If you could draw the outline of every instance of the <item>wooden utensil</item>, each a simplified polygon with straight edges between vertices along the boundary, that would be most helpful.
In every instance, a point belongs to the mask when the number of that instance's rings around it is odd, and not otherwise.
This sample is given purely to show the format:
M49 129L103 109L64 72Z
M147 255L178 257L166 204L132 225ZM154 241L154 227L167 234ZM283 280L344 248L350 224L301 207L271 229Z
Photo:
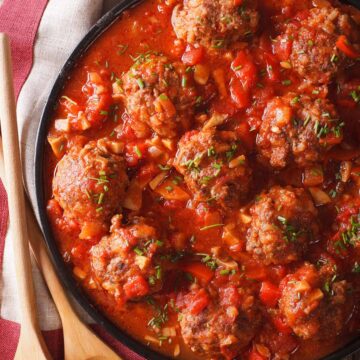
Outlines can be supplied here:
M26 223L25 206L18 136L16 116L16 109L12 77L12 70L10 48L8 37L4 34L0 34L0 117L4 148L4 163L7 170L8 184L7 188L9 207L10 229L12 236L14 254L17 260L16 265L16 273L19 305L21 316L21 326L20 337L15 359L33 359L39 360L51 358L49 354L44 341L38 324L31 268L27 228Z
M65 355L65 360L111 360L120 359L114 352L82 323L77 315L73 310L71 305L66 296L48 255L46 247L44 243L43 237L29 203L26 198L25 203L25 207L28 230L28 235L32 251L41 272L49 289L62 321L64 335ZM1 137L0 138L0 178L5 179L5 173L3 159L3 149Z
M36 319L36 314L28 242L29 240L35 258L44 277L62 320L64 333L65 355L65 360L104 360L121 359L82 323L72 308L67 298L51 263L40 231L28 201L24 197L16 120L15 101L13 97L13 92L9 42L5 34L0 34L0 104L1 126L3 139L0 138L0 176L4 181L7 175L6 187L8 193L11 227L15 238L14 247L14 252L19 260L17 268L19 280L19 294L21 299L22 321L21 335L18 349L15 359L51 359L44 344ZM24 258L24 262L19 261Z

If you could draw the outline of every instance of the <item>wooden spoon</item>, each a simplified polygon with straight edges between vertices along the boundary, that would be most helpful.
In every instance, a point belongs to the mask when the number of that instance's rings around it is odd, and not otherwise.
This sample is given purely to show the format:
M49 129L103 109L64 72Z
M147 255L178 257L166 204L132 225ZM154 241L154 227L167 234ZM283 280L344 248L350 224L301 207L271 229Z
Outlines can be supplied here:
M20 207L23 212L22 217L24 225L26 216L28 232L27 236L31 246L33 254L43 275L61 318L63 327L65 351L65 360L105 360L120 359L114 352L82 323L77 315L73 310L66 296L47 253L42 234L36 221L29 202L25 200L24 206ZM3 157L3 147L4 149L4 156L8 156L9 143L5 141L6 132L1 121L3 140L3 145L0 137L0 176L4 181L5 177L5 168L7 174L14 174L5 157L5 167ZM9 178L7 189L9 198L9 205L11 202L10 191L16 179L17 186L16 189L20 189L16 194L23 199L23 189L21 172L16 175ZM29 354L32 354L31 359L42 359L46 356L37 356L35 350L26 350L24 357L18 357L18 359L29 359ZM1 49L6 49L7 59L9 56L7 38L0 34ZM16 127L15 109L13 110L11 118ZM26 340L31 343L37 343L37 339L28 337ZM3 99L0 97L0 115L3 109L2 105ZM5 94L7 90L0 87L0 93ZM33 311L35 304L33 301L31 311ZM7 76L6 80L11 82L11 78ZM0 77L1 85L5 81ZM27 254L27 262L30 258L30 254ZM10 103L15 108L15 102ZM9 93L12 94L12 89L9 89ZM31 270L28 270L28 274L31 274ZM17 138L17 128L15 132ZM9 217L12 219L11 212ZM14 254L18 254L17 250Z
M14 254L17 260L16 265L16 273L19 305L21 316L21 329L19 342L15 356L15 359L34 359L39 360L51 358L47 349L38 324L29 250L28 236L26 222L24 194L22 180L22 174L19 145L16 115L16 109L12 77L12 70L10 48L8 37L4 34L0 34L0 113L1 129L4 141L4 161L8 177L7 188L9 207L10 231L12 235Z

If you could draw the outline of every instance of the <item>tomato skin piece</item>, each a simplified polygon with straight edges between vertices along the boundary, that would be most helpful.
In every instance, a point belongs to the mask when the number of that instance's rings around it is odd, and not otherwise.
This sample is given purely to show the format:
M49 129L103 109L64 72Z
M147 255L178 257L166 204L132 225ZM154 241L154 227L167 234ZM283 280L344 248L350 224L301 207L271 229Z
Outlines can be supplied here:
M201 63L204 57L205 53L203 48L201 47L196 48L193 46L189 44L186 48L184 53L182 57L182 61L185 65L189 65L192 66Z
M214 272L206 265L202 263L198 262L188 262L190 263L186 263L181 266L182 270L189 273L194 276L199 280L200 280L202 284L206 284L210 282L214 276Z
M360 53L354 49L352 45L349 42L346 36L344 35L340 35L336 43L336 47L341 51L348 57L352 59L356 59L360 58Z
M243 86L239 79L233 78L230 83L230 92L232 101L233 101L238 108L238 109L242 109L246 108L250 106L250 94Z
M150 290L149 286L147 282L142 276L138 275L128 279L127 283L123 286L124 291L127 298L130 299L144 296L148 294Z
M279 288L270 282L268 281L264 281L261 286L260 293L259 295L260 299L266 306L271 307L275 307L281 295Z
M248 360L249 359L250 360L267 360L267 358L262 356L263 355L261 355L254 349L250 352Z

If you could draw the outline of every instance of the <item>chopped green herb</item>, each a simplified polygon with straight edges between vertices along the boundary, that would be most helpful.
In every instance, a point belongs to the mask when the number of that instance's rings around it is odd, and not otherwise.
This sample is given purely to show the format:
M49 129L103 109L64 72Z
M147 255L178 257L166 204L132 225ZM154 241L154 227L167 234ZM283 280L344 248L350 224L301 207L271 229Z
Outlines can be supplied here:
M134 148L134 150L136 154L139 158L142 158L142 153L138 147L137 144Z
M213 224L211 225L210 225L200 228L200 231L204 231L209 230L215 228L224 226L224 224Z
M144 255L144 251L137 247L135 247L134 250L135 253L140 256Z

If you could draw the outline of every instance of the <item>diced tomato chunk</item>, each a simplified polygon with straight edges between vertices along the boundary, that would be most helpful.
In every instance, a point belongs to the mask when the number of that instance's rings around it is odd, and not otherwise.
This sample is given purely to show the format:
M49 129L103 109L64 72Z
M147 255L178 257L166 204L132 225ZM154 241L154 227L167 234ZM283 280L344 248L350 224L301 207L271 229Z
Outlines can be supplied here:
M188 263L185 263L181 266L182 270L189 273L194 276L204 285L210 282L211 280L214 276L214 272L206 265L202 263L198 262L192 262Z
M266 62L266 67L268 79L273 82L276 82L280 80L280 74L281 76L280 70L279 63L274 55L269 53L264 53L264 57Z
M266 306L271 307L275 307L281 295L279 288L270 282L268 281L264 281L261 286L260 293L259 295L260 299Z
M246 90L238 78L233 78L230 83L230 90L231 98L238 108L241 109L247 108L250 104L250 94L248 90Z
M274 325L279 332L281 333L290 335L292 332L292 330L290 326L286 324L284 320L280 317L275 317L273 320Z
M255 85L257 81L257 68L252 59L249 53L245 51L239 51L236 57L233 61L231 65L231 69L233 70L243 86L244 89L247 90L251 89Z
M142 276L138 275L128 279L127 283L123 287L126 297L129 299L140 297L147 295L149 292L149 286L147 282Z
M182 57L182 61L184 64L192 66L201 63L204 57L205 53L204 48L200 47L195 48L195 47L189 44L186 48L186 49Z
M247 121L242 122L236 126L235 130L238 135L241 142L245 145L248 150L250 150L254 149L256 137L256 132L254 132L250 131L250 126Z
M187 299L189 301L188 306L189 310L192 315L197 315L201 312L209 305L210 301L209 297L207 293L204 289L200 289L195 295L191 294Z
M222 305L229 306L229 305L238 307L239 306L241 302L241 298L239 293L236 287L234 286L228 286L228 287L220 289L221 303Z
M62 216L63 211L59 204L56 200L52 199L50 200L49 201L47 207L47 211L49 215L53 220Z

